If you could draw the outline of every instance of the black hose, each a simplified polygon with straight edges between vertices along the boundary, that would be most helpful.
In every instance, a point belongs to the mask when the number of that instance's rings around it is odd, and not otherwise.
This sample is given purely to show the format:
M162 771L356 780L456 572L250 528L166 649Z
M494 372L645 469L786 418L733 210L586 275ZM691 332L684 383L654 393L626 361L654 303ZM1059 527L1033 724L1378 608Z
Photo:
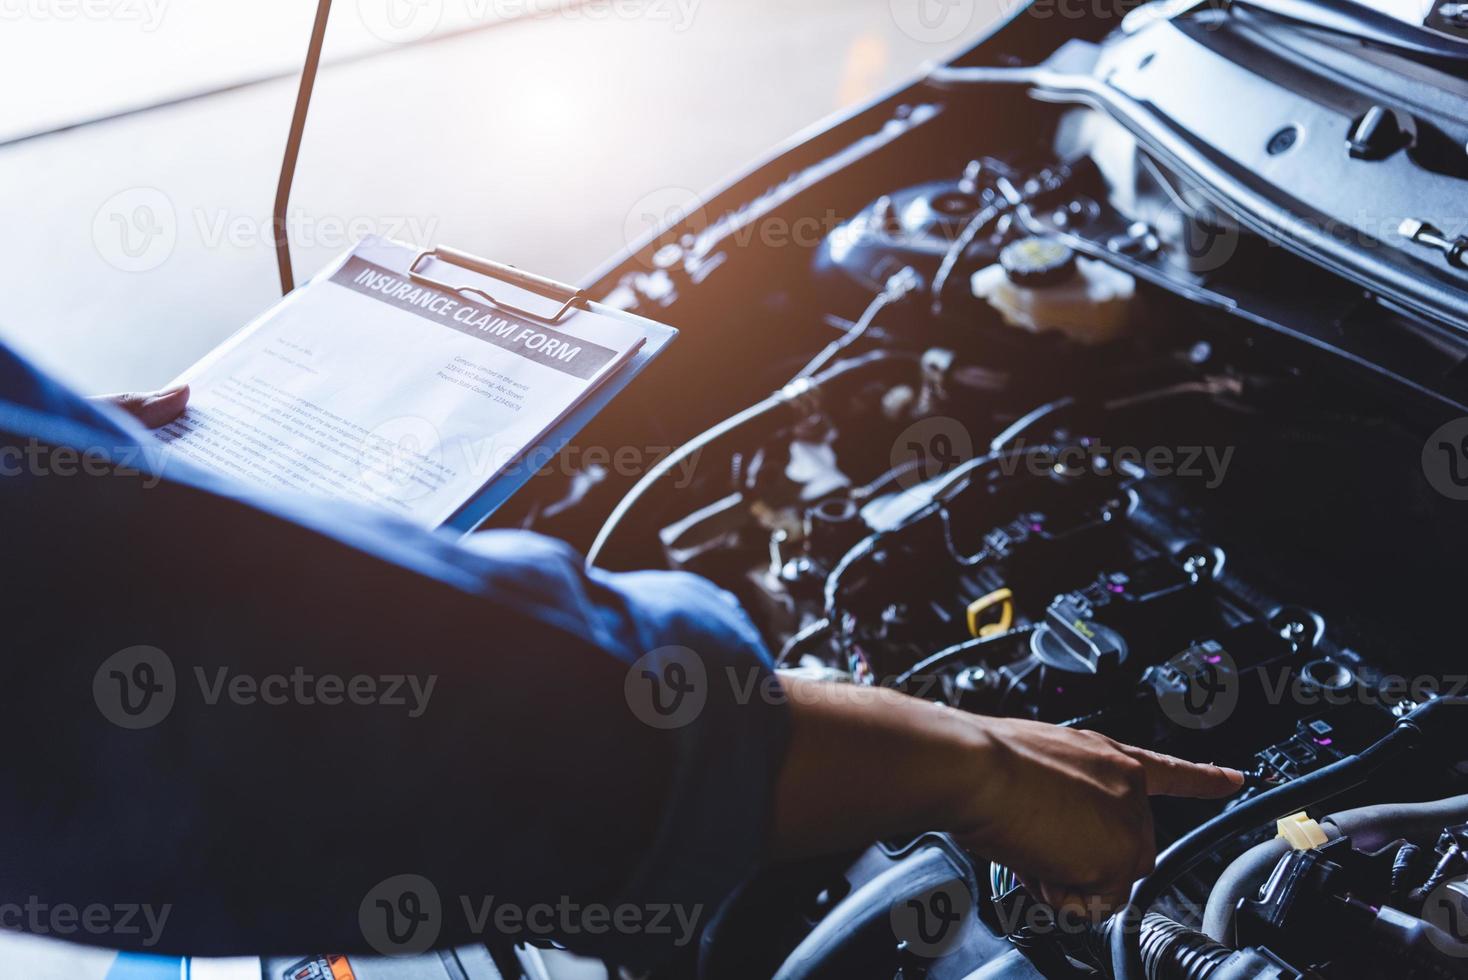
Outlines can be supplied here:
M1143 920L1140 945L1145 974L1148 980L1206 980L1235 952L1206 936L1158 913L1149 913Z
M1006 202L984 207L972 217L946 251L934 278L931 290L932 298L931 310L934 316L941 315L943 308L942 294L952 274L965 253L983 230L1004 214L1010 205Z
M795 659L809 644L825 638L831 631L831 622L824 618L813 622L789 638L780 650L775 662L777 667L788 666L799 662Z
M1468 699L1443 698L1429 701L1398 722L1396 728L1366 750L1269 791L1208 821L1177 841L1158 857L1154 871L1135 885L1128 906L1119 914L1107 938L1113 980L1145 980L1141 952L1141 930L1135 926L1164 889L1233 837L1359 786L1410 748L1425 744L1462 745L1462 727L1468 724L1468 712L1454 710L1468 707Z
M797 381L814 376L868 333L880 313L918 289L921 283L918 273L910 267L905 267L888 279L883 289L872 301L854 324L837 339L829 344L795 375L792 381Z
M931 313L936 317L943 313L943 293L950 278L970 246L975 242L982 231L1006 213L1025 202L1026 197L1008 178L1001 175L994 178L994 188L999 191L1000 199L978 211L970 220L947 250L933 281L931 292L932 296ZM1065 178L1055 179L1045 181L1047 190L1053 190L1064 184Z
M879 546L892 536L945 509L947 502L967 488L976 474L1013 459L1051 450L1047 447L1028 447L1022 449L993 452L967 460L942 477L934 477L937 485L930 494L929 502L908 516L894 527L875 532L864 539L847 552L827 577L824 589L824 618L829 623L842 654L849 658L851 654L849 638L842 622L841 593L847 576L853 568L877 553Z
M912 682L953 661L964 659L973 655L975 651L1003 636L993 636L968 639L944 648L922 660L896 678L891 685L893 689L905 693Z
M1411 879L1417 861L1421 853L1421 849L1417 845L1404 842L1394 856L1391 872L1391 894L1394 901L1400 902L1406 899L1412 888Z
M1412 839L1437 834L1443 827L1468 821L1468 794L1427 802L1376 804L1331 814L1318 822L1328 838L1351 837L1355 846L1364 851L1375 851L1397 839ZM1213 939L1225 943L1234 942L1234 919L1239 899L1255 895L1278 863L1291 849L1283 839L1275 838L1250 848L1231 863L1216 881L1209 895L1203 921L1203 931Z
M659 462L623 497L601 528L588 552L586 564L588 568L594 567L631 511L650 490L664 479L689 456L764 421L788 405L801 405L816 396L820 390L836 381L867 370L874 365L915 360L914 355L880 351L843 361L814 377L802 379L787 386L696 436Z
M1070 408L1076 403L1074 397L1066 396L1035 408L1009 425L992 440L990 446L992 452L997 452L1011 447L1022 434L1043 420Z

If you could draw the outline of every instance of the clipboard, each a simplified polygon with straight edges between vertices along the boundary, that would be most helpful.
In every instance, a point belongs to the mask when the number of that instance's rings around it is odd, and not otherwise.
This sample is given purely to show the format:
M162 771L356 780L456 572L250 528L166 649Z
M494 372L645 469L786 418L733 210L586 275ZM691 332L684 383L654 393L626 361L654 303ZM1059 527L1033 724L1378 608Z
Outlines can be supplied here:
M478 529L495 511L524 487L546 462L558 456L571 440L645 369L677 335L676 328L593 301L581 289L441 245L418 253L408 268L409 278L441 290L474 296L509 313L553 325L578 308L634 324L646 338L640 348L582 398L575 408L514 460L439 527L466 535ZM560 304L554 313L541 313L495 295L497 283L519 288ZM425 270L434 259L461 270L451 282L429 275Z
M567 445L662 352L678 333L674 327L591 300L584 290L443 246L426 249L371 235L314 274L310 281L291 291L283 301L246 326L175 380L182 384L234 349L260 322L324 284L342 283L341 274L354 262L421 285L442 294L457 294L522 322L541 324L549 330L577 329L562 322L581 310L633 326L642 343L586 390L567 411L505 463L446 518L423 526L467 535L478 529L492 514L560 455ZM544 309L531 305L526 298L542 298L550 302Z

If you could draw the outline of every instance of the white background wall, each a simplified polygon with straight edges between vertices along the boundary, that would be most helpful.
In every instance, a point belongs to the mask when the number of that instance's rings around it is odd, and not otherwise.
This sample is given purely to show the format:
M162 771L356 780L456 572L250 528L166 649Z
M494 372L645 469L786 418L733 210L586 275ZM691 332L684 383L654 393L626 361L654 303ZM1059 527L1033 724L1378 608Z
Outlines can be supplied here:
M811 123L873 95L962 46L997 15L999 0L600 0L555 9L569 0L337 0L296 186L291 222L299 280L368 229L416 242L450 244L565 279L577 280L669 208L725 178ZM273 301L278 294L268 219L295 83L315 5L309 0L0 0L0 269L0 337L34 354L89 392L160 385Z

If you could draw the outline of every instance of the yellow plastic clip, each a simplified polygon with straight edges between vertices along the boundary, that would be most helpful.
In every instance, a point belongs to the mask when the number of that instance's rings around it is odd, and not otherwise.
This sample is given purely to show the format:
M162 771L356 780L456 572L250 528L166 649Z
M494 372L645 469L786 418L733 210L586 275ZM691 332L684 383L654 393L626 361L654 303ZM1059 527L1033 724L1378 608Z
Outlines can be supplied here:
M1317 822L1304 812L1299 812L1277 821L1278 837L1285 840L1294 850L1309 850L1317 848L1328 842L1328 836Z
M1013 593L1009 588L1000 588L974 601L967 607L967 624L972 637L979 638L994 636L1008 631L1013 627L1014 617ZM998 621L981 623L982 616L995 605L999 606Z

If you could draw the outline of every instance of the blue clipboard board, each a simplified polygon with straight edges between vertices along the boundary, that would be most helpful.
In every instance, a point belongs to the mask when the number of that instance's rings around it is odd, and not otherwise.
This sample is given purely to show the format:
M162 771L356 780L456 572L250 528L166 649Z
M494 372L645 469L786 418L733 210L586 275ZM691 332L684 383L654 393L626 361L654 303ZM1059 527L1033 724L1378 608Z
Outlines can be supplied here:
M673 327L592 301L581 289L443 246L419 252L405 270L410 279L442 291L475 296L513 315L553 325L576 310L585 310L632 324L645 336L642 346L620 367L588 393L565 418L561 419L440 525L440 529L469 534L481 526L498 508L518 492L665 349L678 333ZM518 297L526 294L551 301L552 307L530 310ZM436 263L455 268L454 281L446 281L429 273Z
M546 433L542 439L494 479L440 527L467 535L480 527L494 512L530 481L544 464L552 459L656 358L677 335L677 330L660 323L593 303L588 306L590 310L638 322L647 336L644 344L624 365L592 391L573 412Z

